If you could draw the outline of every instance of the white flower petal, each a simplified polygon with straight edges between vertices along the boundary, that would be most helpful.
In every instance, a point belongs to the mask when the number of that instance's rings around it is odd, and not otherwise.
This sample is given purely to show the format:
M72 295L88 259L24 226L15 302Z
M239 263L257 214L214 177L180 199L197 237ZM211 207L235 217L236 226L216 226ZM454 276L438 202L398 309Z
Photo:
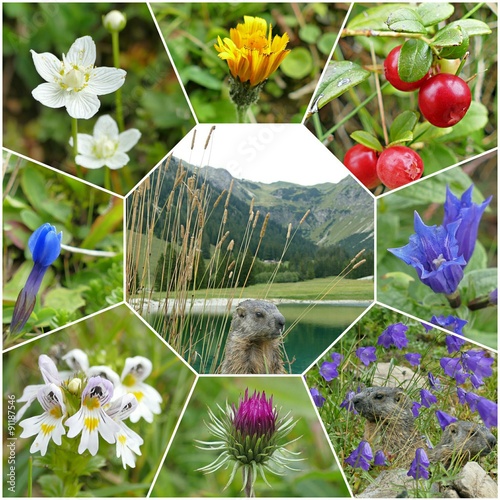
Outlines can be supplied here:
M106 163L106 159L99 159L95 157L88 155L76 155L75 162L79 165L85 168L92 169L96 169L104 167Z
M18 423L23 430L20 436L22 438L27 438L32 436L40 432L40 426L43 421L44 417L42 414L37 416L31 417Z
M118 147L117 152L127 152L136 145L139 140L141 136L141 132L136 129L129 129L119 135L118 142Z
M64 355L62 358L67 364L70 368L76 372L81 371L85 372L89 369L89 364L88 357L86 353L80 349L73 349ZM80 153L80 143L86 140L81 138L86 134L78 134L78 149Z
M47 52L39 54L32 50L30 51L37 71L44 80L50 83L56 82L60 76L59 72L62 67L62 63L56 56L52 54Z
M94 64L96 59L96 46L94 40L89 36L85 36L80 38L79 38L73 43L66 56L66 59L69 63L80 66L89 66Z
M97 430L89 431L84 427L82 434L81 440L79 445L78 452L79 454L83 454L84 451L88 449L91 455L95 456L97 453L99 445L98 434Z
M62 380L60 376L56 365L52 359L48 356L44 354L40 355L38 360L39 368L41 372L43 378L46 384L53 383L51 384L59 385Z
M105 159L105 163L110 169L115 170L123 167L128 164L129 160L130 160L129 156L125 153L121 153L117 152L111 157Z
M136 357L126 358L124 368L122 372L121 378L123 382L126 377L130 380L129 375L133 376L135 380L140 382L147 378L150 374L152 370L152 362L148 359L142 356L134 356Z
M93 136L86 134L81 134L77 134L78 146L78 150L79 154L83 155L92 156L93 149L95 142ZM71 137L69 142L71 147L73 145L73 138Z
M34 454L39 450L42 456L46 455L47 448L52 434L46 434L43 432L39 432L36 438L32 444L30 448L30 453Z
M99 419L98 430L104 440L111 444L116 442L116 436L120 431L120 426L107 415L101 408L99 411Z
M111 93L115 91L123 85L125 81L126 71L120 69L108 67L100 67L94 69L91 73L88 83L87 90L97 95L103 95Z
M100 107L100 100L92 93L84 91L79 92L72 92L66 103L66 108L69 115L74 118L81 119L88 119L96 114Z
M53 83L43 83L36 87L32 92L33 97L44 105L51 108L58 108L62 107L66 105L68 96L66 92L57 84Z
M93 136L98 140L99 136L106 135L111 139L118 140L119 135L119 131L118 126L114 119L109 115L103 115L97 120L93 130Z
M65 421L65 425L69 428L67 435L70 439L76 436L82 431L84 424L83 410L80 408L77 413L72 416Z

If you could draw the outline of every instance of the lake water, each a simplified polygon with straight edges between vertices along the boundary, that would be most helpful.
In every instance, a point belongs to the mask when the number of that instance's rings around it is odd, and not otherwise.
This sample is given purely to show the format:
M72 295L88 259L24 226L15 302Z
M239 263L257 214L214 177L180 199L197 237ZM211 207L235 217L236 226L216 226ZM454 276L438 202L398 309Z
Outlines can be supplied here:
M302 373L329 347L366 308L366 304L356 306L350 305L316 304L308 311L308 303L284 303L277 306L286 319L286 326L285 349L289 360L293 361L291 367L291 373ZM192 314L190 319L191 331L196 333L191 338L192 351L195 361L190 364L200 373L213 373L215 367L219 366L230 325L230 319L223 315L217 314L204 315ZM212 335L214 343L219 342L222 347L214 360L217 350L215 345L203 348L202 343L203 335ZM162 323L162 317L157 314L151 314L146 319L159 333L162 328L156 327Z

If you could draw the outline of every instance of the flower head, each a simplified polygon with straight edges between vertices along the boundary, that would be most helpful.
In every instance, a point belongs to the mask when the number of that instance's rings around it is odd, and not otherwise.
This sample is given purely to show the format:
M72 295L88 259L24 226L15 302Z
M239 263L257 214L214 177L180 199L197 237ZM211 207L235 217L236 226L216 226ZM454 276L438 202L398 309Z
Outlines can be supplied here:
M361 361L365 366L367 366L372 362L376 361L377 359L375 352L376 352L376 347L374 346L370 346L366 347L361 347L356 350L356 355Z
M415 269L421 281L436 293L454 294L463 276L463 269L467 262L459 251L459 247L456 234L461 221L452 222L445 227L441 226L426 226L416 211L414 221L415 234L411 235L407 246L399 248L387 249L393 254Z
M36 70L46 82L35 88L32 93L33 97L44 105L53 108L65 107L69 115L74 118L88 119L95 115L99 109L100 102L97 96L112 93L122 86L125 80L126 72L121 69L106 67L95 68L96 54L96 45L90 36L84 36L75 41L66 55L62 54L62 61L50 53L43 53L39 54L32 50L31 51Z
M77 164L89 169L97 169L106 166L113 170L121 168L128 164L130 158L126 153L136 145L141 135L138 129L130 129L120 133L116 123L110 115L105 115L98 118L93 130L93 136L86 134L78 134L77 147L78 145L78 153L75 158ZM73 146L73 138L70 138L69 144Z
M416 451L414 460L412 462L409 470L407 475L412 477L416 480L421 479L429 479L429 473L428 469L430 462L424 449L419 447Z
M432 324L439 326L458 334L463 334L462 328L469 322L467 320L463 320L459 318L452 315L446 316L448 317L442 315L438 316L432 316L431 321Z
M483 397L479 397L477 404L477 410L483 421L488 428L494 427L498 427L498 404L488 399Z
M374 462L373 462L375 466L383 466L387 465L387 459L383 451L384 450L379 450L377 451L376 451L374 459Z
M339 376L338 368L344 357L338 353L334 352L331 354L332 362L325 361L322 364L319 371L320 375L328 382Z
M247 389L243 398L240 398L238 405L230 405L226 403L226 410L219 408L222 416L218 417L209 409L210 423L207 424L208 430L219 440L212 442L198 441L202 450L217 450L221 453L212 463L199 469L205 473L212 473L223 467L233 466L227 486L232 482L238 469L243 468L243 489L249 484L253 487L258 472L267 484L266 471L281 475L285 469L294 470L290 467L290 463L299 460L290 457L297 454L284 447L300 438L284 443L284 439L297 423L288 414L280 418L278 409L272 404L272 396L268 399L264 393L255 392L250 397Z
M112 10L103 17L103 26L110 32L118 32L122 31L125 27L127 22L126 15L120 11L116 10Z
M354 391L348 391L343 401L341 403L339 407L344 408L348 411L355 413L353 414L358 414L358 413L354 406L353 399L356 394ZM359 388L358 391L359 393Z
M469 377L469 374L465 373L461 362L460 358L454 358L442 357L440 360L440 364L445 374L455 379L456 383L459 385L464 384Z
M56 228L49 223L45 223L36 230L29 238L28 245L31 252L34 263L44 267L50 266L60 254L61 248L62 232L57 233Z
M402 349L408 345L408 340L405 334L409 327L401 323L397 323L388 326L379 337L377 343L387 349L392 345L396 346L398 349Z
M415 401L412 404L411 410L414 417L416 418L419 416L420 410L420 409L423 405Z
M316 407L321 408L326 400L320 393L318 389L316 388L310 388L310 393L316 406Z
M249 82L251 86L255 86L264 81L275 71L291 50L285 49L289 40L287 33L282 36L276 35L272 38L272 26L267 27L267 22L263 19L258 17L244 16L244 23L230 29L230 38L218 39L218 43L214 45L219 57L227 62L230 71L233 77L243 83Z
M447 347L448 353L458 352L465 343L465 339L459 336L447 335L445 339L445 343Z
M421 354L419 353L406 353L404 357L412 366L419 366L421 361Z
M436 390L440 390L441 388L441 384L439 378L435 377L432 373L433 372L428 372L428 378L431 389Z
M437 398L429 391L425 389L420 390L421 401L422 405L428 408L433 404L437 402Z
M373 454L370 446L367 441L361 441L358 446L344 461L354 468L361 468L364 470L368 471L370 467L370 462L373 458Z
M458 420L457 419L457 418L452 416L445 412L440 410L435 411L439 424L443 431L449 424L450 424Z

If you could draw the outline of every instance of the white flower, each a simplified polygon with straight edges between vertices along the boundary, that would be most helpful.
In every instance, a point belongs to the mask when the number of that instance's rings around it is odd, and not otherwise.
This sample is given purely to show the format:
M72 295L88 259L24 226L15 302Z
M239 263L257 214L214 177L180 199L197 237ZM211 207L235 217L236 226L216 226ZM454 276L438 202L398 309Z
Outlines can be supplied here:
M51 383L39 389L36 397L45 411L42 415L29 418L19 423L19 426L24 429L19 437L26 438L38 434L30 449L30 453L40 452L42 456L46 454L48 445L51 438L57 445L61 445L61 437L66 433L62 421L66 414L66 410L62 393L59 387Z
M122 384L122 389L127 393L132 393L136 398L138 402L137 408L130 416L131 422L137 422L142 416L148 423L152 423L154 414L161 414L160 402L162 402L162 398L158 391L149 385L143 382L150 374L152 370L152 364L150 360L141 356L134 356L136 357L126 359L121 378Z
M31 51L36 70L47 83L41 84L32 91L33 97L46 106L53 108L65 107L69 115L74 118L88 119L96 114L100 106L100 102L97 96L112 93L122 86L125 80L126 72L121 69L106 67L95 68L94 64L96 59L96 48L95 43L90 36L84 36L75 41L66 55L62 54L62 61L49 52L39 54L32 50Z
M73 349L61 357L73 371L73 372L77 372L81 371L86 373L89 367L88 357L86 353L80 349Z
M136 145L141 135L138 129L130 129L120 134L116 122L108 115L104 115L97 120L93 130L93 136L86 134L78 134L77 138L78 146L78 153L75 159L77 164L89 169L97 169L106 166L113 170L121 168L126 165L130 159L126 152ZM73 137L69 142L72 147L73 144Z
M121 12L117 10L113 10L106 14L103 18L103 24L106 29L111 32L116 31L118 32L124 29L126 25L126 16Z
M140 448L144 441L139 435L128 427L123 421L131 415L136 409L138 405L136 397L132 394L127 394L112 402L106 413L118 423L120 430L116 435L116 447L117 457L122 458L122 464L125 469L127 465L132 468L135 468L135 455L141 455Z
M77 413L68 419L65 424L69 429L67 436L70 438L77 436L82 431L82 435L78 450L81 455L87 448L93 457L97 453L99 446L99 441L98 439L99 433L107 443L115 443L115 437L121 428L106 413L103 408L111 399L113 395L113 385L107 380L100 377L93 377L88 380L87 385L82 393L81 406Z
M86 372L86 374L89 378L92 377L99 376L109 381L113 384L114 392L114 397L117 398L117 390L121 384L119 375L110 368L106 366L102 365L91 366Z

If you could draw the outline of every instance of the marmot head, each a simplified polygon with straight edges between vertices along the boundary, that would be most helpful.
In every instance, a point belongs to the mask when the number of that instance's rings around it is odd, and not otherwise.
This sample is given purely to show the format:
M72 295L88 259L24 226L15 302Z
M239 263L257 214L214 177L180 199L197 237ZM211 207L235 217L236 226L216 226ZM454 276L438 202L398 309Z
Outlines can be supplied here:
M370 422L374 422L391 417L398 418L410 408L408 398L402 389L390 387L379 387L375 386L366 388L361 392L355 395L352 401L355 408L360 414Z
M231 333L234 335L243 336L250 340L270 340L278 338L283 334L285 323L285 319L274 304L260 300L245 300L238 305L234 314L231 326Z

